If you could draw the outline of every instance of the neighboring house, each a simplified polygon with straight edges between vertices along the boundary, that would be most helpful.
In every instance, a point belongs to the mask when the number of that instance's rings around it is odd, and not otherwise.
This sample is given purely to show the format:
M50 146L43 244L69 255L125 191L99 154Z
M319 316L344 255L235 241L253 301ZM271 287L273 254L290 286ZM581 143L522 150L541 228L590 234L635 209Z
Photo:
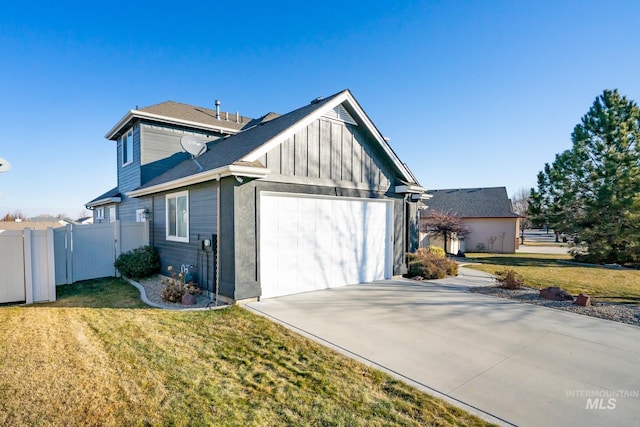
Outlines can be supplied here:
M417 248L416 203L424 190L390 147L350 92L346 90L324 99L319 98L300 108L283 115L273 113L254 119L169 101L149 107L130 111L105 135L117 143L118 186L86 204L94 211L94 222L114 220L151 222L151 244L158 248L164 274L168 267L194 266L192 272L201 286L232 301L269 297L390 278L406 272L405 252ZM183 134L206 142L208 150L194 161L181 150L180 141Z
M421 223L421 247L434 245L442 247L443 243L441 238L428 235L428 217L430 212L444 213L458 216L470 231L465 237L452 239L448 244L447 252L456 254L459 250L463 252L475 252L514 253L518 246L519 215L514 212L505 187L495 187L493 188L480 188L432 190L425 192L430 198L424 202L426 209L420 209Z
M91 217L84 217L78 218L75 222L78 224L83 225L92 224L94 223L94 219L93 216L89 216Z

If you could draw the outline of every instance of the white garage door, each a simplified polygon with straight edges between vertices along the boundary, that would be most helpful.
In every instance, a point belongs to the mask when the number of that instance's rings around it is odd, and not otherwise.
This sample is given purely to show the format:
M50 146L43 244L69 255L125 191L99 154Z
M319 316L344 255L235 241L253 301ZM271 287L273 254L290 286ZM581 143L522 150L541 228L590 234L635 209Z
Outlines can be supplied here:
M310 197L278 193L262 193L260 199L260 275L262 290L262 298L272 297L391 278L392 274L392 223L393 203L385 200L327 197Z

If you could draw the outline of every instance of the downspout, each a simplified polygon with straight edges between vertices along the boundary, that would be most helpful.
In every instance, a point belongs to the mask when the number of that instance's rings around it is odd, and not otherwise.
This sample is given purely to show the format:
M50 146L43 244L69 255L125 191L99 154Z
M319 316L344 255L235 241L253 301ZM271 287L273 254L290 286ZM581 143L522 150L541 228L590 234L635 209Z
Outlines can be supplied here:
M220 189L221 183L220 176L219 173L216 177L217 183L217 201L216 228L216 232L217 236L216 241L216 252L215 283L215 307L219 306L218 305L219 291L220 269L220 210L220 206L221 196Z

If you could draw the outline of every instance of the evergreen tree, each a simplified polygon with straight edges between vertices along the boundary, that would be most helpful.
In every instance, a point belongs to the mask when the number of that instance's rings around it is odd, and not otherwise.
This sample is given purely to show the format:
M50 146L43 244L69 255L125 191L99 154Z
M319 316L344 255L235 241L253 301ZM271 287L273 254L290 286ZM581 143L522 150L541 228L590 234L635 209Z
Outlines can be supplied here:
M640 260L639 240L640 233L640 111L636 103L619 94L617 90L605 90L595 101L593 105L572 133L572 148L556 156L552 165L547 164L538 175L538 189L532 190L529 212L537 221L546 223L556 231L573 234L587 249L587 260L599 262L627 262Z

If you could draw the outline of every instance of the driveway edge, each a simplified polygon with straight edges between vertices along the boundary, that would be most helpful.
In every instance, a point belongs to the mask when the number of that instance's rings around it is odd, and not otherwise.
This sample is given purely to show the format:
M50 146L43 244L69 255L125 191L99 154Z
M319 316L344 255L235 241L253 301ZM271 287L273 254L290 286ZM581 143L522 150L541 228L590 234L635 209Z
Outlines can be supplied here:
M344 355L360 362L370 367L380 370L405 383L417 389L440 399L450 404L466 411L486 421L501 426L517 426L512 423L464 402L428 386L428 385L417 382L397 372L335 344L288 323L282 321L250 305L242 305L241 307L255 314L262 316L318 343L334 350Z

